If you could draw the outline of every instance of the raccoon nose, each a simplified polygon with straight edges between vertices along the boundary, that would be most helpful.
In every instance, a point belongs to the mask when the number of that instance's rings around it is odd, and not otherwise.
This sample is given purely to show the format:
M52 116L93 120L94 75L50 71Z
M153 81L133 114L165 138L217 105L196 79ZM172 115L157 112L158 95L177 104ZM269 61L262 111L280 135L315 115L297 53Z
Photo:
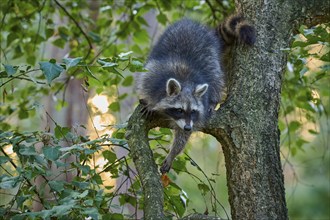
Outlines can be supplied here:
M191 126L186 124L184 127L184 130L187 131L191 131L192 127Z

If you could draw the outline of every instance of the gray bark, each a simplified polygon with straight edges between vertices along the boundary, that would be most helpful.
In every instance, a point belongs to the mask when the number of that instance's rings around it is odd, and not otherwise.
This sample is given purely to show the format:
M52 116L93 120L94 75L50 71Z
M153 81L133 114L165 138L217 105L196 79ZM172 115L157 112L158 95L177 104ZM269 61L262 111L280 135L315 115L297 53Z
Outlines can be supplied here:
M255 25L257 32L257 41L254 47L245 47L237 44L233 51L232 67L229 71L229 94L227 100L213 116L202 131L212 135L221 143L225 157L227 173L227 181L232 218L237 219L288 219L285 197L284 183L280 159L279 141L280 133L277 127L282 79L287 59L286 54L282 49L290 47L292 34L300 24L315 25L315 17L319 23L329 21L330 3L322 0L311 1L285 0L279 1L271 0L267 1L253 0L236 0L237 10L241 12ZM162 190L156 166L152 158L152 152L148 146L146 133L151 127L160 126L167 126L166 122L157 120L147 122L140 113L140 106L130 118L128 131L129 135L128 142L132 150L132 155L145 190L145 219L161 219L163 198L160 194ZM151 215L158 214L158 218ZM156 196L151 195L156 192Z
M164 197L163 194L163 188L160 179L160 175L158 172L157 166L154 161L152 152L149 146L147 134L150 127L148 127L148 122L143 118L141 113L142 107L138 106L132 116L130 117L126 135L131 150L130 153L132 158L134 162L140 178L142 185L144 193L144 219L164 219L163 208Z

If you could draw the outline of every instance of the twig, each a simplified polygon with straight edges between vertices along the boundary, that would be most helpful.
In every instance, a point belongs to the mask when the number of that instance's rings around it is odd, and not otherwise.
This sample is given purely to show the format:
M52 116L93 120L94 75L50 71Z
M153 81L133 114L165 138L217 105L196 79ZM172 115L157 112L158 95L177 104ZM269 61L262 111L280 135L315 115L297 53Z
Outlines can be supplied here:
M214 21L217 21L218 20L216 14L216 12L209 0L204 1L206 2L210 9L211 10Z
M75 24L80 31L83 35L87 41L88 45L89 45L89 49L87 53L84 58L85 59L90 55L91 51L93 48L92 43L89 38L88 36L81 27L79 23L77 21L63 6L56 0L54 0L55 2L64 12Z
M41 69L32 69L34 70L30 70L20 74L17 76L11 76L11 78L5 82L0 85L0 88L5 85L11 81L15 79L20 79L18 78L28 73L36 71L38 71Z

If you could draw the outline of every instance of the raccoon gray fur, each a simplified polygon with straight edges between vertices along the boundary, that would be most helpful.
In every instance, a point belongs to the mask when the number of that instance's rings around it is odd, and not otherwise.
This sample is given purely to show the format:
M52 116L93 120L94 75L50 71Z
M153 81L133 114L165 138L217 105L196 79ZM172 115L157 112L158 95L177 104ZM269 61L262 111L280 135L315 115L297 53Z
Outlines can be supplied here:
M137 81L137 92L140 99L140 103L144 105L147 113L157 112L161 116L170 121L171 126L174 130L174 140L170 152L164 161L160 169L161 173L168 173L174 159L184 148L193 130L203 127L204 123L211 114L215 107L221 100L223 91L225 87L225 75L223 65L221 61L224 55L224 48L236 41L240 41L252 46L255 41L255 32L253 27L247 23L241 15L235 15L230 17L223 23L213 30L203 25L188 19L181 20L169 26L152 49L145 66L148 71L140 75Z

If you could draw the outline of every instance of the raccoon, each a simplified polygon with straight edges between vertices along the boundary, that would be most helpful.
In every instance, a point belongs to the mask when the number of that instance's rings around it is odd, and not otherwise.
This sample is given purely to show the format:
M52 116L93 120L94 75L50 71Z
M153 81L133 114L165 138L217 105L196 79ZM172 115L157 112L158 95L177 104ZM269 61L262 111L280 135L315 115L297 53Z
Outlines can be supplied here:
M255 31L253 27L247 23L242 15L235 15L230 17L221 24L215 29L211 29L199 23L186 18L179 21L169 26L161 36L151 51L145 66L148 71L141 74L137 81L137 92L139 96L140 102L144 106L147 113L151 113L156 112L169 121L171 126L174 130L174 140L170 152L164 161L160 169L161 173L166 173L170 170L173 160L184 148L192 132L193 131L203 127L204 124L222 98L222 94L225 88L225 80L224 65L221 61L225 53L225 49L230 45L236 41L240 41L252 46L255 41Z

